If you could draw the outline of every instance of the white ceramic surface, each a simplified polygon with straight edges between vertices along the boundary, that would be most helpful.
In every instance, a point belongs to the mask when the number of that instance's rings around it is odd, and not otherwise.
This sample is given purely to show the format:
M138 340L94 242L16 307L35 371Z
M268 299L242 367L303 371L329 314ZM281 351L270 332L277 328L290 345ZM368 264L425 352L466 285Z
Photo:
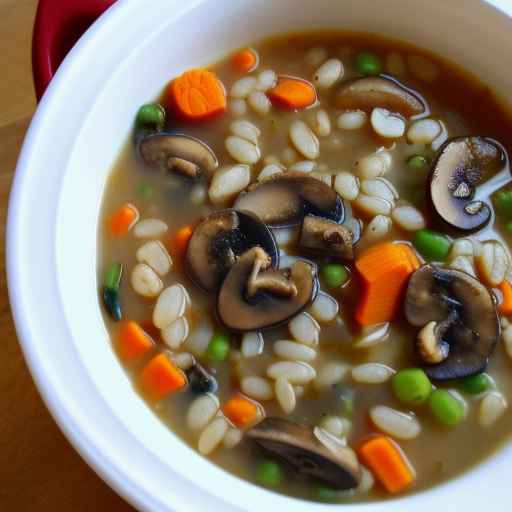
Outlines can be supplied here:
M512 3L508 0L489 2L471 0L148 0L122 0L91 28L66 59L44 97L30 127L18 165L9 208L7 249L10 299L20 341L35 380L52 414L81 455L112 487L142 511L275 511L319 512L333 507L294 500L263 490L227 474L197 454L164 427L136 395L109 345L97 298L96 267L98 213L108 173L130 131L137 106L155 96L168 79L188 67L209 62L246 43L284 31L327 27L368 30L398 37L435 50L483 76L505 97L512 88L512 18ZM476 469L429 491L386 502L339 507L347 511L398 512L430 512L440 504L444 510L476 511L509 509L511 444Z

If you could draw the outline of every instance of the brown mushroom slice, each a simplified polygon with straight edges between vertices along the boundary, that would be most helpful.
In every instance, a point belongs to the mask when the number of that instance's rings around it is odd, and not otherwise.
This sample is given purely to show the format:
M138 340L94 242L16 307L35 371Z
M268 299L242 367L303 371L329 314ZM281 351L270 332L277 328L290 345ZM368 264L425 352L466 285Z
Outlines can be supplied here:
M315 434L314 429L309 426L298 424L278 417L269 417L248 431L247 436L272 456L278 457L290 465L294 471L300 475L313 478L340 490L346 490L356 488L361 480L361 468L353 450L339 443L322 443Z
M476 188L499 170L504 167L506 159L504 151L496 141L485 137L459 137L447 141L440 149L431 171L429 188L430 200L436 212L442 220L454 228L465 231L471 231L479 229L489 222L491 215L491 208L483 201L475 198Z
M304 249L311 252L334 257L346 260L352 260L354 256L353 246L354 244L354 233L345 225L341 224L319 217L308 215L304 217L300 233L299 246Z
M342 84L335 97L335 107L346 110L359 109L369 112L376 107L383 107L393 112L397 112L407 117L418 115L426 112L426 106L423 100L419 96L396 80L389 77L379 76L373 76L346 81Z
M431 378L441 380L460 378L478 373L484 370L499 338L500 328L498 317L492 295L484 285L467 273L453 269L446 269L429 264L415 271L409 281L405 301L405 312L408 322L415 326L422 327L417 340L417 347L420 357L425 364L423 369Z
M231 268L223 282L218 296L217 311L219 319L226 328L237 332L254 331L259 331L280 325L307 307L316 296L318 288L316 265L302 260L297 261L291 268L275 270L272 266L269 256L260 247L254 247L243 254Z
M234 208L253 212L265 223L273 227L287 227L300 224L305 215L311 214L330 219L337 222L342 222L344 218L344 206L340 196L330 187L323 182L313 177L307 176L300 172L283 172L271 176L251 186L247 192L241 193L235 203Z
M251 213L228 209L212 213L196 226L188 244L185 259L186 270L189 276L199 287L208 292L213 292L217 290L225 276L238 257L250 248L256 246L262 247L270 257L272 266L277 267L279 263L279 251L273 235L266 225Z
M164 133L161 132L148 135L141 139L138 146L138 152L148 167L159 168L182 175L182 176L193 179L198 178L203 171L210 175L219 166L218 161L216 156L210 147L199 139L184 134Z

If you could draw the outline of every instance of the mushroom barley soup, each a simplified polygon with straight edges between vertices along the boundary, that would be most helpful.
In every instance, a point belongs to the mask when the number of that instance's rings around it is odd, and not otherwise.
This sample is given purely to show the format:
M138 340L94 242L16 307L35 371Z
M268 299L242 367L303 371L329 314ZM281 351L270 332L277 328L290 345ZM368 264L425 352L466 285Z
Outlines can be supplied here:
M325 502L369 500L425 489L472 467L504 443L511 428L512 372L512 280L509 245L512 231L512 186L507 154L511 146L512 120L485 85L452 64L416 48L370 35L333 32L284 37L239 50L210 68L183 70L169 80L158 102L141 106L134 121L134 133L117 163L106 190L100 232L100 290L112 343L136 388L165 424L196 450L224 468L252 482L289 495Z

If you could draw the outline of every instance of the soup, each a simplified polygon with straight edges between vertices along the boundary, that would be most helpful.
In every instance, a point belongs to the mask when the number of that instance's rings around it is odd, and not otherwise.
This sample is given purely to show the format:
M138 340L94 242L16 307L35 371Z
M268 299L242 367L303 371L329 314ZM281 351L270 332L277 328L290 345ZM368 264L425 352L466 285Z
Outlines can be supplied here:
M139 108L132 137L120 156L105 191L100 228L100 294L112 343L134 386L169 429L219 466L256 484L296 497L333 503L381 499L425 489L465 471L493 453L506 440L510 430L512 331L512 294L509 246L512 216L512 193L508 157L512 120L487 87L451 63L409 45L366 34L326 32L281 37L238 51L208 69L188 70L168 83L159 101Z

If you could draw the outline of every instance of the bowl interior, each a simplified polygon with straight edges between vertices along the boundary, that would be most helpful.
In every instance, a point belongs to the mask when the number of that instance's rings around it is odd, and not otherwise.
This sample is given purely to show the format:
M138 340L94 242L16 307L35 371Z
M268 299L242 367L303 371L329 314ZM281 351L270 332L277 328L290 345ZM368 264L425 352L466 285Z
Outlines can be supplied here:
M223 472L187 447L158 420L135 393L110 346L99 307L96 278L98 215L107 176L130 132L137 106L154 97L169 79L188 67L209 63L237 47L270 35L305 29L336 28L374 32L406 40L435 51L481 76L503 97L512 89L512 70L496 55L512 55L512 20L486 2L474 0L441 3L418 0L391 0L372 2L357 0L196 0L187 2L154 0L150 9L144 0L126 0L115 7L84 38L63 65L45 97L30 129L17 174L9 220L9 282L16 323L28 360L41 391L56 418L82 454L110 484L141 509L162 510L255 510L293 507L297 511L322 510L327 506L296 501L262 490ZM505 488L505 458L512 453L510 445L475 470L430 491L391 502L348 506L346 510L370 508L374 511L427 510L440 499L453 500L469 511L486 505L488 487L497 493ZM460 490L472 486L471 495Z

